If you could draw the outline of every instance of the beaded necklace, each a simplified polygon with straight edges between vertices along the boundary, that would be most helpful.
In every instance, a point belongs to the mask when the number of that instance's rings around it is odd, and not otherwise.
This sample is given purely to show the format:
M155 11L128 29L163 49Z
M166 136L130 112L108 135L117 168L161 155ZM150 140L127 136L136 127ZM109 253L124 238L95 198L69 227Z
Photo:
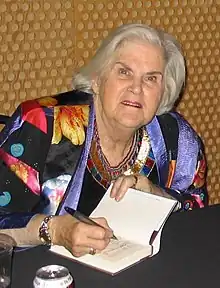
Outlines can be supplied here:
M144 169L145 175L148 176L154 165L154 158L151 152L149 138L146 131L143 127L138 130L137 131L134 136L132 144L127 154L123 160L116 166L112 167L110 165L102 151L100 144L100 140L98 134L97 127L95 121L94 130L94 134L88 158L87 165L88 170L96 181L107 190L112 180L115 180L118 176L123 174L128 175L139 173ZM150 165L147 169L147 174L146 171L146 167L147 159L150 160Z

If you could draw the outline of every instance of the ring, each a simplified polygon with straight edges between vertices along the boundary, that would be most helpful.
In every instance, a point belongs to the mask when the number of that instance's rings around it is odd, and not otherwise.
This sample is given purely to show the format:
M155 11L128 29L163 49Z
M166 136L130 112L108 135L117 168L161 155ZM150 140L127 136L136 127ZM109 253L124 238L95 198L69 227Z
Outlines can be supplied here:
M91 247L90 246L89 254L91 255L95 255L96 253L96 249L95 249Z
M131 175L134 177L135 181L133 185L132 184L132 188L136 188L136 187L138 180L138 176L136 175Z

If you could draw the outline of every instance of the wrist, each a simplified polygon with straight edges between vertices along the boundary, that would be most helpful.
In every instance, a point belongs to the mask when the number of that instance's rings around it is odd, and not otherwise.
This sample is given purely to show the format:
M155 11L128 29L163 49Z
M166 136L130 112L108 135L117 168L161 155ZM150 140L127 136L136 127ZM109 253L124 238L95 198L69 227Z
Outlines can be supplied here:
M67 214L67 215L58 216L54 216L49 222L49 231L51 238L51 242L55 245L60 245L65 246L66 240L67 237L68 239L68 235L70 230L72 231L71 226L73 229L73 227L78 220L77 220L73 217Z

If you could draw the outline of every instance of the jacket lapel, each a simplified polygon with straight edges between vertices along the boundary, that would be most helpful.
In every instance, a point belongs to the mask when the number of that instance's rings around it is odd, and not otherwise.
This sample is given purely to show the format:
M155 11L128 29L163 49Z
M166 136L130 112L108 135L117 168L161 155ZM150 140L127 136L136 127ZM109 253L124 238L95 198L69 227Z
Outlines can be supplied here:
M158 174L159 182L160 186L165 187L168 175L168 165L169 165L168 161L168 157L166 149L165 142L163 136L157 117L154 117L152 120L146 127L147 132L150 138L151 145L155 159Z

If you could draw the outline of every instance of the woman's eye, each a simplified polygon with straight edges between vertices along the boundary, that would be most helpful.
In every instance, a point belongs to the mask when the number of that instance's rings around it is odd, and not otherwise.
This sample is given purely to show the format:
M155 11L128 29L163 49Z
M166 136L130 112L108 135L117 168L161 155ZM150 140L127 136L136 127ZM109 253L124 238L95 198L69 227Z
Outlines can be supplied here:
M145 76L145 81L148 82L157 82L157 77L155 76L147 76L146 78Z
M123 68L119 68L119 73L120 75L124 75L128 76L129 75L129 71L128 70Z

